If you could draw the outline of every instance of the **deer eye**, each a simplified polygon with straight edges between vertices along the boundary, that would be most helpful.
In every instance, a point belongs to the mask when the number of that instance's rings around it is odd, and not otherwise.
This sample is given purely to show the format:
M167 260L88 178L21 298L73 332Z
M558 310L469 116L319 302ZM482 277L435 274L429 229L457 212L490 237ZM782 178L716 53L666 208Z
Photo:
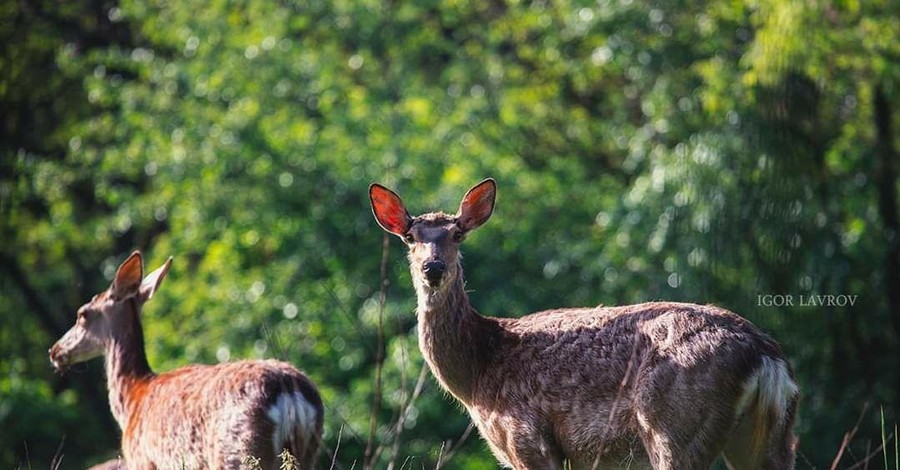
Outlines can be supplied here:
M463 241L465 237L464 233L461 231L457 231L452 234L452 240L457 243L459 243Z
M406 233L403 237L404 241L409 244L412 244L416 241L411 233Z

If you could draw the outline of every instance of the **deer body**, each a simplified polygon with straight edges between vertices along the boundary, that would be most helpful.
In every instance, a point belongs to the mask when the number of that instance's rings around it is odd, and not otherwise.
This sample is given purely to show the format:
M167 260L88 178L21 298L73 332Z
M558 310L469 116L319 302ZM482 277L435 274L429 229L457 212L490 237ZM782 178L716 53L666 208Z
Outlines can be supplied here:
M123 430L122 444L124 457L130 468L239 468L251 457L260 459L262 469L277 468L277 455L287 448L307 468L311 468L320 423L317 417L322 414L313 403L311 383L290 365L276 361L240 361L213 366L189 366L172 372L120 384L110 389L111 399L118 398L122 404L116 418Z
M259 459L261 469L276 469L281 461L275 457L286 449L297 459L303 469L313 468L319 444L323 420L322 403L315 386L303 373L286 363L272 360L231 362L212 366L192 365L157 375L150 368L146 359L140 316L141 304L149 298L169 268L167 264L140 282L140 255L136 253L119 268L113 286L80 309L77 323L50 351L51 360L58 369L100 355L104 355L111 410L122 431L122 449L125 465L130 469L200 469L211 468L238 469L251 458Z
M561 469L565 460L575 469L638 468L697 470L710 467L721 453L735 469L787 469L792 467L794 439L790 431L797 403L797 388L778 345L743 318L720 308L690 304L658 302L627 306L549 310L516 319L483 317L472 307L466 294L458 248L466 233L481 225L492 213L495 185L488 179L468 192L456 216L436 212L411 218L397 195L375 184L370 191L374 212L381 226L406 240L418 303L419 345L438 382L463 404L501 464L520 470Z

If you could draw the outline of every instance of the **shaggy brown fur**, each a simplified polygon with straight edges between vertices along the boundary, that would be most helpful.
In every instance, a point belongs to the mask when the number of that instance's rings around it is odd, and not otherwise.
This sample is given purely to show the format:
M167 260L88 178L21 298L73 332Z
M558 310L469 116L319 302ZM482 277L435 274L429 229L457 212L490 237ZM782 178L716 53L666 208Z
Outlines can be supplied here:
M279 469L278 454L287 449L297 458L303 469L313 468L319 446L323 420L323 406L315 385L300 371L288 364L277 361L241 361L210 366L194 365L157 375L152 372L146 359L140 316L142 304L151 297L167 271L171 261L142 281L141 256L136 252L119 268L112 286L79 309L76 325L50 349L50 358L58 370L104 354L112 413L122 430L122 452L128 469L194 469L217 468L237 469L250 457L258 458L263 469Z
M428 364L441 385L463 404L501 464L520 470L559 469L565 459L576 469L609 468L708 469L722 452L736 469L792 469L794 439L791 431L797 400L797 389L779 346L745 319L717 307L678 303L656 302L628 306L549 310L514 319L482 317L470 304L464 286L459 245L465 235L485 222L492 213L495 195L494 180L487 180L467 192L456 215L433 213L411 218L397 195L375 184L369 189L374 213L381 226L405 240L418 299L419 343Z

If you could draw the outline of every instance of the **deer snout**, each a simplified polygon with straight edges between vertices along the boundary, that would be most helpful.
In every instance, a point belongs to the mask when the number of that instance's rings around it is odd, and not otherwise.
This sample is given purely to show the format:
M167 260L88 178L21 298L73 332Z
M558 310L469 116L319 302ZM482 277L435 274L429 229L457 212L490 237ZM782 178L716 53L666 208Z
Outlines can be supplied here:
M52 346L48 351L50 361L54 368L58 371L62 371L66 368L67 364L67 358L65 354L61 352L61 349L58 343Z
M429 283L433 286L435 286L439 284L442 278L446 268L446 266L444 262L440 260L433 260L423 263L423 271Z

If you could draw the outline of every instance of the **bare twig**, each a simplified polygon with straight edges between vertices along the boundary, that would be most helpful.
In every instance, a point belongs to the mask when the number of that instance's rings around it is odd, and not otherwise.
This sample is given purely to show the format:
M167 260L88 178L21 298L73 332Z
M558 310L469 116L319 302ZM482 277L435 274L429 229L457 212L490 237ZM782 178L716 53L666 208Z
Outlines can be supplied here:
M882 448L886 450L887 448L887 439L885 427L885 422L884 409L883 404L880 409L880 420L881 428L882 444ZM885 470L889 470L888 457L887 451L883 452L884 460L884 466Z
M378 416L383 395L382 372L383 371L385 342L383 320L388 285L387 270L390 242L389 237L386 232L383 236L381 267L381 281L379 301L379 308L377 322L377 336L375 358L375 386L372 407L370 416L369 435L365 449L363 466L365 470L373 469L378 456L375 450L375 441L377 432Z
M323 403L324 407L329 411L329 415L337 416L341 423L341 429L347 428L351 436L358 444L363 445L365 442L359 434L355 432L353 428L350 424L340 413L336 408L332 406L327 403Z
M443 464L449 462L466 441L474 429L474 422L470 422L466 429L457 441L445 455L443 454L444 444L446 443L442 443L441 452L439 455L439 459L437 464L435 470L439 470Z
M392 470L396 463L398 452L400 434L403 426L397 427L401 420L405 420L405 413L407 412L410 399L408 392L407 363L406 348L402 347L400 353L400 391L401 403L398 404L397 411L392 422L394 423L390 428L394 430L391 443L392 454L387 467L388 470ZM376 454L380 455L386 445L385 441L378 446Z
M57 470L60 468L63 458L64 454L62 454L62 450L64 445L66 436L64 434L51 461L50 466L51 470Z
M836 470L839 463L845 451L847 450L850 443L857 432L862 421L869 407L869 403L867 401L864 405L859 417L856 423L852 429L844 435L841 445L835 458L829 470Z
M425 380L427 376L427 370L424 362L420 370L412 395L405 399L405 403L401 405L399 414L395 422L391 458L386 470L393 470L399 453L400 439L406 420L406 416L414 403L421 393L424 387Z
M340 447L342 436L344 426L343 425L339 428L339 432L336 446L332 456L331 466L330 464L329 470L334 470L337 461L337 457Z
M811 469L815 470L816 467L813 464L805 454L798 449L796 453L797 456L802 459L805 464Z
M883 446L879 445L864 457L862 460L851 466L846 468L846 470L855 470L867 466L869 461L874 458L880 453L882 452ZM887 436L887 440L893 438L894 434L893 432Z
M408 377L407 373L409 353L406 341L400 341L400 390L401 396L407 402L401 403L398 407L397 414L394 419L395 426L393 426L395 430L392 443L392 454L387 469L392 470L395 465L399 452L400 437L406 418L409 409L422 390L426 373L424 364L422 365L411 399L408 393ZM396 330L400 332L403 323L399 311L395 311ZM407 457L401 466L401 470L410 461L410 457ZM379 448L379 452L383 449Z
M443 462L443 454L444 448L446 444L446 441L445 441L441 443L441 446L439 450L438 459L435 468L435 470L439 470Z
M360 342L369 353L373 352L369 344L368 338L360 325L356 316L352 315L348 309L344 305L331 287L323 284L323 287L327 294L331 297L338 309L348 320L353 328L355 329L359 336L363 341Z
M29 452L27 442L26 440L25 442L23 442L25 453L25 458L28 465L29 470L33 470L32 469Z
M869 454L871 450L871 439L867 439L866 444L866 455L870 455ZM869 466L867 460L862 470L868 470ZM888 470L887 468L884 470Z

